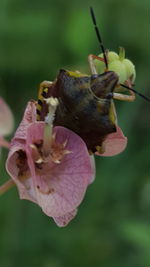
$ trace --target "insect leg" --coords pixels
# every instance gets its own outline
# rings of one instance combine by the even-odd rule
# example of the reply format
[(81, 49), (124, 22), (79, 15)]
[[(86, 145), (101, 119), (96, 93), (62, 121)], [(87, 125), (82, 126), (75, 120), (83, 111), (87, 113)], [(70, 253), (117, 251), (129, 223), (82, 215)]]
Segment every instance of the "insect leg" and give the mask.
[(43, 105), (44, 99), (45, 98), (47, 97), (48, 88), (49, 88), (52, 83), (53, 82), (47, 81), (42, 81), (44, 82), (40, 83), (40, 86), (38, 92), (38, 100), (36, 110), (37, 116), (37, 120), (41, 120), (41, 113)]
[(133, 102), (135, 99), (135, 93), (129, 90), (130, 95), (127, 95), (119, 93), (113, 93), (113, 99), (115, 99), (123, 101)]
[(98, 56), (91, 54), (88, 56), (88, 60), (90, 68), (92, 74), (98, 74), (94, 63), (94, 59), (96, 59), (100, 61), (104, 62), (104, 58), (102, 58)]
[(54, 82), (48, 81), (44, 81), (40, 83), (40, 85), (38, 93), (38, 99), (42, 99), (41, 98), (43, 99), (44, 98), (42, 94), (45, 88), (51, 87), (49, 86)]

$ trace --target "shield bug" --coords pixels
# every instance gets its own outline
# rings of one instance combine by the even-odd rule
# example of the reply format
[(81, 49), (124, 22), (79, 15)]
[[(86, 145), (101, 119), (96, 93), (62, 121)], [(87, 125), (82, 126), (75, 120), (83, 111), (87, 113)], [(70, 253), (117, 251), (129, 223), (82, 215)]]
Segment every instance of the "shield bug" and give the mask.
[[(81, 73), (77, 71), (72, 71), (61, 69), (58, 74), (54, 82), (45, 81), (40, 84), (37, 108), (37, 120), (44, 120), (48, 111), (48, 107), (46, 103), (45, 99), (51, 96), (58, 98), (59, 104), (56, 111), (54, 122), (54, 126), (59, 125), (70, 129), (79, 135), (83, 139), (87, 146), (88, 150), (92, 153), (98, 152), (100, 154), (104, 152), (103, 143), (108, 134), (116, 132), (116, 114), (113, 99), (128, 101), (133, 101), (136, 93), (150, 101), (150, 99), (135, 91), (132, 86), (135, 76), (135, 71), (134, 66), (131, 61), (124, 59), (124, 49), (121, 48), (119, 55), (113, 52), (105, 51), (99, 30), (97, 26), (96, 19), (92, 8), (90, 8), (91, 15), (100, 47), (102, 51), (102, 55), (98, 56), (91, 54), (88, 57), (89, 64), (91, 72), (91, 75)], [(126, 73), (127, 75), (122, 78), (123, 74), (123, 69), (121, 69), (126, 63)], [(120, 64), (120, 70), (117, 61), (119, 58), (125, 61)], [(125, 89), (129, 90), (129, 94), (121, 93)], [(99, 74), (97, 70), (97, 69), (99, 69)]]

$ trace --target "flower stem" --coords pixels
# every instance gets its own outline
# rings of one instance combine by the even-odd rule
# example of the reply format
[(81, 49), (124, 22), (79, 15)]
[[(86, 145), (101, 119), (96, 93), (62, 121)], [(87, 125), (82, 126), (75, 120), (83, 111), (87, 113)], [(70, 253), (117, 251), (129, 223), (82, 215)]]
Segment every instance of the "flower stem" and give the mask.
[(1, 195), (8, 191), (11, 187), (15, 185), (15, 184), (12, 179), (10, 179), (1, 186), (0, 187), (0, 195)]
[(125, 49), (122, 47), (120, 47), (119, 50), (119, 57), (120, 61), (123, 61), (125, 58)]
[(0, 146), (4, 147), (9, 149), (10, 147), (10, 143), (4, 139), (0, 137)]

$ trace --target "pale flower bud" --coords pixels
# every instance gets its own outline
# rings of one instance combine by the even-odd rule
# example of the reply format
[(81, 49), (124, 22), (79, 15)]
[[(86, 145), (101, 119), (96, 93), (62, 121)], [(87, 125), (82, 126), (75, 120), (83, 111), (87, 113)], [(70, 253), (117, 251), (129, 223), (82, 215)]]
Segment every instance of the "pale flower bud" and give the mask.
[[(134, 64), (128, 59), (125, 58), (125, 52), (124, 48), (121, 47), (118, 54), (112, 51), (105, 52), (108, 60), (108, 69), (109, 71), (113, 71), (117, 73), (119, 77), (119, 83), (120, 83), (124, 84), (125, 82), (130, 80), (131, 84), (132, 83), (135, 81), (136, 73)], [(98, 73), (100, 74), (104, 73), (106, 69), (105, 63), (96, 59), (94, 60)], [(103, 58), (103, 54), (102, 53), (98, 56), (102, 58)]]

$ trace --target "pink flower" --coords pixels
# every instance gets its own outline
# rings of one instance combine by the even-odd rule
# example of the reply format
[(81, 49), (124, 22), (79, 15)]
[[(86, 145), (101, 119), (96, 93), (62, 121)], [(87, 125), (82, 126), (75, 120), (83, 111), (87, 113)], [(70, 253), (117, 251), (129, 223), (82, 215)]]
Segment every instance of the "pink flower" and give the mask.
[(128, 140), (127, 137), (125, 137), (121, 129), (118, 125), (118, 122), (116, 110), (114, 102), (112, 102), (110, 113), (110, 115), (114, 120), (116, 128), (116, 132), (108, 134), (106, 138), (105, 139), (102, 144), (103, 152), (104, 153), (100, 153), (96, 152), (95, 154), (101, 156), (106, 156), (104, 157), (110, 156), (114, 156), (119, 154), (123, 152), (125, 149), (127, 145)]
[[(49, 109), (48, 115), (45, 117), (45, 121), (36, 121), (36, 101), (31, 101), (29, 102), (25, 111), (23, 119), (18, 128), (12, 141), (8, 157), (6, 164), (6, 168), (12, 179), (17, 186), (19, 192), (20, 198), (29, 200), (39, 205), (45, 214), (53, 218), (57, 225), (62, 226), (66, 225), (75, 217), (78, 207), (82, 201), (86, 192), (88, 185), (93, 182), (95, 175), (95, 167), (94, 158), (90, 157), (85, 143), (79, 136), (70, 130), (61, 126), (52, 127), (56, 108), (56, 99), (53, 97), (46, 99)], [(102, 144), (103, 154), (101, 149), (96, 155), (103, 156), (112, 156), (121, 153), (125, 148), (127, 143), (127, 139), (123, 134), (117, 123), (117, 117), (114, 117), (117, 131), (114, 133), (108, 135)], [(115, 111), (115, 107), (113, 107), (113, 114), (116, 115)]]
[(47, 124), (44, 122), (36, 122), (36, 105), (33, 101), (28, 103), (22, 122), (18, 128), (12, 141), (10, 150), (6, 164), (6, 167), (8, 172), (17, 186), (19, 193), (21, 199), (27, 199), (36, 203), (42, 208), (43, 212), (54, 219), (57, 225), (62, 226), (67, 225), (72, 218), (76, 215), (77, 209), (84, 197), (88, 185), (94, 180), (95, 172), (94, 161), (89, 155), (86, 146), (80, 137), (68, 129), (58, 126), (53, 128), (52, 131), (51, 138), (47, 138), (45, 134), (47, 131)]
[(97, 152), (94, 154), (101, 156), (114, 156), (120, 154), (122, 152), (123, 152), (127, 145), (127, 137), (125, 137), (121, 129), (117, 124), (116, 127), (117, 131), (108, 135), (107, 136), (103, 143), (104, 153), (100, 154)]
[(9, 143), (2, 137), (9, 135), (12, 132), (14, 124), (14, 121), (12, 113), (10, 109), (3, 99), (1, 97), (0, 100), (0, 146), (3, 146), (8, 148), (9, 147)]

